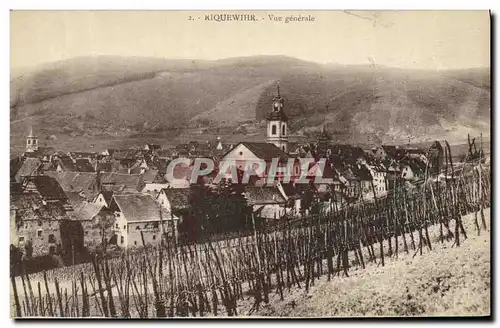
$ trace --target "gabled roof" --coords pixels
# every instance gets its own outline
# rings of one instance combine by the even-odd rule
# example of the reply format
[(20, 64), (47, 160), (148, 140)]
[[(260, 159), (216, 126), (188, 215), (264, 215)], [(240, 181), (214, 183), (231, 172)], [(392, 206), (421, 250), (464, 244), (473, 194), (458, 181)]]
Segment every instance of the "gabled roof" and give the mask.
[(280, 183), (280, 185), (287, 199), (298, 199), (301, 197), (300, 194), (299, 188), (295, 187), (292, 183)]
[(167, 188), (169, 189), (163, 189), (159, 192), (163, 192), (166, 196), (169, 201), (172, 208), (173, 209), (177, 210), (181, 209), (185, 209), (189, 207), (189, 201), (190, 189), (186, 188), (182, 189)]
[(262, 187), (250, 186), (246, 186), (244, 190), (244, 194), (247, 199), (249, 205), (274, 204), (285, 204), (286, 202), (278, 188), (275, 186), (266, 186)]
[(84, 158), (77, 158), (75, 161), (75, 165), (76, 171), (81, 172), (94, 172), (94, 169), (92, 165), (88, 159)]
[(58, 165), (60, 165), (63, 171), (72, 172), (77, 172), (77, 169), (75, 164), (71, 158), (68, 156), (66, 155), (62, 155), (58, 157), (57, 161), (56, 161)]
[(233, 149), (240, 144), (244, 145), (248, 149), (259, 158), (265, 160), (271, 160), (274, 158), (278, 158), (284, 160), (289, 158), (290, 156), (274, 144), (262, 142), (241, 142), (236, 145)]
[(147, 170), (143, 175), (142, 173), (143, 181), (146, 182), (151, 182), (155, 181), (159, 173), (159, 171), (158, 170), (150, 169), (151, 170)]
[(141, 158), (149, 151), (142, 149), (121, 149), (119, 150), (115, 150), (113, 154), (111, 155), (113, 159), (122, 160), (131, 160)]
[(40, 197), (36, 195), (32, 194), (21, 194), (17, 199), (13, 200), (11, 204), (17, 206), (17, 215), (23, 220), (39, 220), (37, 219), (58, 220), (67, 219), (66, 211), (64, 209), (63, 205), (59, 202), (48, 202), (44, 203)]
[(66, 192), (78, 192), (95, 189), (97, 188), (97, 176), (95, 173), (85, 172), (63, 172), (59, 173), (53, 172), (46, 172), (46, 175), (50, 176), (56, 179), (62, 188)]
[[(160, 212), (161, 208), (159, 204), (155, 201), (151, 195), (147, 194), (128, 194), (126, 195), (114, 195), (113, 197), (120, 210), (124, 216), (127, 221), (161, 221)], [(166, 216), (162, 219), (168, 219)]]
[(72, 152), (74, 151), (70, 152), (69, 151), (68, 155), (75, 159), (80, 158), (86, 158), (90, 159), (96, 157), (97, 157), (97, 153), (93, 152)]
[(98, 162), (96, 165), (96, 172), (111, 172), (112, 170), (112, 164), (109, 162)]
[(176, 153), (177, 155), (177, 150), (175, 149), (170, 148), (168, 149), (160, 149), (155, 151), (155, 152), (159, 158), (168, 158), (173, 157)]
[(95, 216), (99, 214), (99, 213), (104, 207), (104, 205), (100, 204), (91, 203), (87, 202), (83, 202), (79, 207), (75, 208), (71, 215), (72, 218), (79, 221), (88, 221), (93, 220)]
[(147, 149), (151, 151), (154, 150), (158, 150), (162, 148), (161, 145), (155, 144), (147, 144), (146, 143), (145, 148), (149, 148)]
[(352, 167), (353, 174), (360, 180), (363, 181), (369, 181), (373, 180), (373, 178), (368, 168), (364, 165), (358, 165)]
[(59, 200), (66, 201), (67, 197), (57, 180), (51, 177), (47, 176), (29, 176), (24, 178), (23, 182), (23, 186), (25, 186), (29, 183), (33, 183), (41, 196), (46, 200)]
[[(103, 197), (105, 202), (109, 205), (113, 197), (113, 191), (102, 190), (100, 193)], [(97, 199), (97, 196), (96, 197)]]
[(41, 168), (42, 164), (42, 162), (37, 158), (26, 158), (20, 168), (17, 172), (15, 176), (15, 180), (18, 182), (21, 182), (23, 177), (30, 176), (37, 173), (37, 171)]
[(139, 174), (122, 174), (111, 172), (109, 173), (103, 173), (101, 176), (101, 183), (104, 184), (118, 186), (122, 186), (125, 188), (123, 189), (139, 191), (141, 189), (143, 182), (142, 176)]

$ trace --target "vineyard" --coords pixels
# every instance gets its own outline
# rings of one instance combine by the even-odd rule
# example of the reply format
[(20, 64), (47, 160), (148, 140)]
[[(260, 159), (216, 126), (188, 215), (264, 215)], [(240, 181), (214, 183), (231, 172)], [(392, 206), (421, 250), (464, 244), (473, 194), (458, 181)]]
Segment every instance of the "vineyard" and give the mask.
[[(348, 276), (353, 265), (364, 269), (368, 262), (374, 262), (383, 267), (387, 258), (396, 257), (401, 251), (420, 257), (433, 250), (429, 229), (432, 225), (439, 227), (439, 243), (451, 243), (458, 248), (469, 234), (488, 231), (483, 209), (490, 207), (491, 175), (489, 167), (481, 164), (471, 165), (468, 171), (452, 172), (451, 156), (446, 157), (444, 181), (429, 177), (426, 182), (411, 190), (406, 189), (403, 182), (396, 184), (395, 189), (384, 198), (331, 209), (330, 214), (311, 215), (297, 221), (281, 220), (273, 227), (254, 229), (253, 234), (225, 240), (210, 240), (201, 244), (180, 245), (172, 238), (163, 238), (160, 247), (146, 247), (138, 252), (125, 254), (119, 258), (110, 259), (105, 256), (95, 256), (92, 263), (57, 269), (33, 275), (22, 275), (19, 279), (11, 278), (13, 315), (17, 317), (101, 317), (122, 318), (229, 316), (253, 315), (264, 304), (269, 303), (271, 293), (284, 300), (292, 288), (308, 291), (320, 277), (326, 276), (328, 280)], [(474, 213), (476, 231), (466, 231), (462, 222), (462, 215)], [(238, 303), (251, 299), (250, 309), (242, 314)]]

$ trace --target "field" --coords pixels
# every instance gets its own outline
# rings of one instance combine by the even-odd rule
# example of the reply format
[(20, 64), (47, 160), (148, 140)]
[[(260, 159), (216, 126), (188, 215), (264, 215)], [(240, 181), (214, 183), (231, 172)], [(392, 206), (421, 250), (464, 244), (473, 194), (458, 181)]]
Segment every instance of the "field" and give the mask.
[[(343, 277), (329, 281), (324, 276), (312, 287), (309, 293), (296, 289), (287, 294), (285, 301), (280, 301), (278, 297), (273, 297), (257, 315), (263, 316), (286, 317), (403, 316), (487, 316), (491, 314), (490, 302), (491, 292), (491, 229), (478, 235), (474, 233), (459, 247), (455, 247), (450, 243), (433, 242), (433, 251), (428, 251), (422, 256), (401, 251), (398, 256), (386, 261), (384, 268), (374, 263), (369, 264), (365, 270), (354, 268), (348, 277)], [(464, 225), (468, 231), (474, 232), (474, 213), (463, 217)], [(437, 227), (433, 227), (430, 237), (437, 241), (439, 233)], [(489, 227), (490, 210), (486, 209), (485, 215)]]

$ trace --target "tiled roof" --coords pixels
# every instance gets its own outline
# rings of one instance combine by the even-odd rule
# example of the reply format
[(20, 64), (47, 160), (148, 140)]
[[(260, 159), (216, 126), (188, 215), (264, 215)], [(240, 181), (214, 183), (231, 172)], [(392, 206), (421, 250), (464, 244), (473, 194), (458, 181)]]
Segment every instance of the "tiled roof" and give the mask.
[(163, 193), (164, 192), (168, 199), (172, 208), (176, 210), (188, 208), (189, 206), (189, 200), (190, 190), (186, 188), (184, 189), (176, 189), (171, 188), (167, 189), (162, 189)]
[(147, 194), (129, 194), (125, 195), (114, 195), (114, 199), (124, 216), (127, 221), (161, 221), (160, 212), (160, 205), (155, 201), (151, 195)]
[(70, 215), (72, 219), (73, 219), (81, 221), (89, 221), (91, 220), (103, 209), (104, 205), (100, 204), (91, 203), (87, 202), (83, 202), (79, 207), (73, 209), (75, 210)]
[(285, 200), (276, 186), (269, 187), (263, 186), (265, 187), (246, 186), (244, 192), (245, 196), (247, 199), (249, 205), (272, 204), (283, 204), (287, 202)]
[(66, 192), (79, 192), (81, 191), (97, 189), (97, 176), (95, 173), (85, 172), (63, 172), (59, 173), (53, 172), (46, 172), (46, 175), (50, 176), (54, 178), (58, 181), (62, 188)]
[(21, 182), (23, 177), (30, 176), (37, 173), (38, 169), (42, 167), (42, 162), (37, 158), (26, 158), (22, 165), (15, 175), (15, 179), (17, 182)]
[(59, 202), (48, 202), (44, 204), (41, 198), (36, 195), (30, 194), (22, 194), (16, 199), (12, 201), (12, 205), (15, 205), (17, 208), (17, 216), (23, 220), (36, 220), (40, 219), (57, 220), (67, 219), (68, 218), (64, 209), (63, 205)]
[(88, 159), (84, 158), (79, 158), (75, 160), (75, 165), (76, 171), (81, 172), (94, 172), (94, 169), (92, 165)]
[(251, 152), (261, 159), (267, 160), (271, 160), (273, 158), (288, 159), (290, 156), (275, 145), (270, 143), (258, 142), (241, 142), (241, 144), (248, 148)]
[(118, 186), (122, 186), (126, 189), (131, 191), (133, 190), (138, 191), (142, 188), (143, 182), (142, 176), (139, 174), (121, 174), (112, 172), (110, 173), (105, 173), (101, 174), (101, 183), (104, 184)]
[(67, 197), (57, 180), (49, 176), (28, 176), (30, 177), (25, 177), (23, 183), (24, 185), (29, 182), (32, 182), (35, 186), (37, 190), (44, 199), (49, 200), (67, 200)]

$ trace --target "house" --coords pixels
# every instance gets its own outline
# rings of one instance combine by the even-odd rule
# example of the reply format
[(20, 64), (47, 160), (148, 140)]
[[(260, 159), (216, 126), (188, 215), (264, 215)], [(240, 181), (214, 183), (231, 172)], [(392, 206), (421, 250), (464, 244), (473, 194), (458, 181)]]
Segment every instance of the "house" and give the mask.
[(177, 149), (170, 148), (168, 149), (160, 149), (155, 151), (155, 156), (160, 159), (169, 160), (173, 159), (173, 158), (177, 157), (178, 153)]
[(61, 244), (60, 223), (63, 220), (68, 219), (66, 212), (63, 206), (60, 202), (44, 202), (42, 198), (35, 194), (23, 193), (11, 201), (11, 221), (14, 225), (11, 225), (11, 239), (16, 247), (23, 249), (29, 240), (33, 247), (33, 256), (47, 255), (51, 252), (55, 252), (58, 244)]
[(71, 219), (80, 223), (83, 229), (84, 235), (84, 246), (93, 248), (103, 243), (103, 239), (110, 240), (112, 233), (111, 229), (114, 223), (114, 213), (105, 206), (99, 203), (87, 202), (83, 202), (79, 207), (75, 208), (69, 215)]
[(42, 170), (43, 163), (37, 158), (26, 158), (19, 169), (16, 173), (14, 178), (16, 182), (20, 183), (25, 177), (30, 176), (34, 176), (39, 175), (42, 173), (41, 168)]
[(96, 161), (94, 165), (94, 171), (98, 173), (113, 172), (112, 163), (108, 162)]
[(181, 222), (185, 218), (189, 211), (189, 199), (190, 189), (183, 189), (163, 188), (158, 194), (156, 198), (157, 202), (166, 209), (167, 213), (172, 213), (180, 218)]
[(141, 174), (123, 174), (112, 172), (108, 173), (104, 173), (100, 175), (100, 180), (102, 189), (107, 190), (111, 190), (125, 192), (137, 192), (141, 191), (144, 187), (144, 183)]
[(272, 160), (275, 159), (278, 161), (278, 168), (283, 172), (277, 172), (276, 177), (278, 180), (282, 180), (284, 175), (283, 171), (286, 170), (287, 164), (289, 159), (293, 161), (292, 172), (287, 172), (293, 181), (293, 177), (298, 177), (300, 173), (300, 164), (281, 149), (273, 143), (255, 142), (240, 142), (232, 149), (224, 155), (219, 166), (220, 170), (224, 165), (233, 164), (240, 170), (245, 170), (249, 165), (258, 161), (263, 161), (267, 164), (264, 172), (259, 174), (259, 177), (267, 177), (270, 171)]
[(406, 157), (406, 158), (402, 160), (400, 164), (402, 169), (401, 170), (401, 177), (407, 181), (415, 182), (419, 180), (425, 179), (426, 170), (427, 164), (419, 158), (410, 158)]
[(29, 194), (35, 194), (39, 196), (42, 201), (46, 203), (53, 202), (58, 202), (64, 205), (69, 204), (68, 199), (65, 193), (60, 185), (57, 180), (51, 177), (47, 176), (28, 176), (23, 179), (21, 189), (22, 187), (22, 193)]
[(90, 161), (91, 160), (95, 159), (98, 155), (97, 153), (93, 152), (68, 152), (67, 156), (68, 155), (73, 161), (76, 161), (78, 159), (86, 159)]
[(372, 177), (373, 183), (373, 188), (377, 197), (381, 197), (387, 195), (387, 170), (383, 164), (375, 160), (373, 161), (369, 161), (363, 160), (361, 165), (364, 165), (369, 170)]
[(15, 223), (10, 232), (14, 234), (16, 242), (15, 246), (22, 248), (28, 240), (31, 241), (33, 248), (33, 256), (45, 255), (55, 251), (58, 244), (61, 245), (63, 236), (60, 231), (60, 223), (64, 220), (68, 220), (67, 211), (73, 210), (72, 209), (64, 192), (55, 179), (47, 176), (30, 176), (23, 179), (20, 193), (11, 194), (11, 221)]
[(148, 170), (147, 170), (142, 173), (142, 177), (145, 184), (149, 183), (160, 182), (164, 182), (164, 181), (163, 177), (160, 176), (159, 171), (160, 170), (150, 169)]
[(75, 170), (78, 172), (94, 172), (94, 168), (89, 159), (85, 158), (77, 158), (75, 161)]
[(115, 213), (115, 222), (113, 229), (117, 236), (117, 245), (124, 248), (137, 247), (143, 246), (143, 241), (145, 245), (155, 245), (160, 243), (161, 238), (164, 233), (168, 236), (177, 235), (177, 231), (178, 217), (166, 211), (148, 194), (138, 194), (113, 195), (113, 201), (116, 205)]
[(162, 149), (161, 145), (153, 144), (146, 144), (144, 148), (144, 150), (151, 151), (155, 151), (160, 150)]
[(284, 215), (285, 215), (286, 211), (287, 200), (283, 196), (277, 186), (265, 186), (261, 187), (253, 186), (245, 186), (243, 194), (247, 200), (247, 204), (252, 207), (253, 213), (259, 217), (269, 219), (278, 219)]
[(59, 173), (53, 172), (46, 172), (46, 176), (47, 175), (56, 179), (66, 194), (67, 193), (76, 193), (86, 200), (91, 201), (98, 194), (100, 190), (100, 186), (99, 175), (95, 173), (85, 172), (63, 172)]
[(113, 196), (113, 191), (110, 191), (102, 190), (93, 200), (92, 202), (99, 205), (103, 206), (107, 208), (110, 208)]

